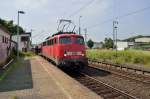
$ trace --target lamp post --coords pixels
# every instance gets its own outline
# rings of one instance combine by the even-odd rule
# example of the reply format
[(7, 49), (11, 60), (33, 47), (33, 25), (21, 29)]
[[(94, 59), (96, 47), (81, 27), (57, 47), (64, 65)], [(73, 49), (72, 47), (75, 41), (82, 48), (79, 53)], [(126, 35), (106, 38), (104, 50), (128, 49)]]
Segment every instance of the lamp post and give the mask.
[[(113, 20), (113, 49), (115, 49), (116, 51), (116, 56), (117, 58), (117, 49), (118, 51), (117, 47), (118, 49), (117, 42), (117, 30), (118, 26), (117, 28), (118, 23), (119, 22), (115, 20), (114, 22)], [(116, 49), (115, 47), (116, 45)]]
[(19, 14), (25, 14), (25, 12), (23, 11), (18, 11), (18, 18), (17, 22), (18, 20), (17, 27), (17, 59), (19, 59)]
[(81, 30), (80, 23), (80, 18), (82, 18), (82, 16), (80, 16), (79, 19), (79, 36), (81, 34)]
[(87, 28), (84, 29), (85, 33), (85, 46), (87, 42)]
[(32, 44), (32, 34), (34, 30), (32, 28), (31, 30), (31, 46)]
[[(116, 49), (117, 49), (117, 30), (118, 26), (117, 28), (118, 21), (114, 20), (116, 21), (113, 21), (113, 49)], [(116, 44), (116, 48), (115, 48), (115, 44)]]

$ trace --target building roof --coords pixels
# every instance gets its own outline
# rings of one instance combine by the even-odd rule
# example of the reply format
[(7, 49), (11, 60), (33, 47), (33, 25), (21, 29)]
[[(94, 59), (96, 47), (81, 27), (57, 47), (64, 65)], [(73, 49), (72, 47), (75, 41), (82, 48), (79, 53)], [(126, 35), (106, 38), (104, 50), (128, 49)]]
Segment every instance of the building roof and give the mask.
[(27, 34), (31, 36), (31, 32), (25, 32), (27, 33), (22, 33), (19, 35), (24, 35), (25, 34), (26, 35)]
[(150, 36), (142, 36), (140, 37), (134, 39), (143, 38), (150, 38)]
[(0, 29), (1, 29), (8, 34), (10, 35), (12, 34), (8, 31), (9, 30), (5, 28), (5, 27), (0, 24)]
[[(18, 35), (26, 35), (31, 37), (31, 32), (27, 32), (25, 33), (21, 33)], [(17, 36), (17, 34), (16, 34), (12, 36)]]

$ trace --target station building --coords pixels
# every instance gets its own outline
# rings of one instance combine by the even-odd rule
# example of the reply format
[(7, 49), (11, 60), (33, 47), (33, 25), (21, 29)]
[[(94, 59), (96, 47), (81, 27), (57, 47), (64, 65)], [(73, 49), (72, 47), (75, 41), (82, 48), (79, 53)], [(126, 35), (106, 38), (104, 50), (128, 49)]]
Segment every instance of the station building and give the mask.
[[(19, 42), (18, 43), (19, 51), (26, 51), (24, 52), (31, 50), (31, 32), (26, 32), (28, 33), (23, 33), (19, 34)], [(12, 38), (13, 41), (17, 42), (17, 35), (13, 35)]]
[(1, 25), (0, 26), (0, 65), (4, 63), (5, 63), (6, 60), (10, 53), (9, 48), (10, 44), (10, 40), (11, 34), (6, 28)]

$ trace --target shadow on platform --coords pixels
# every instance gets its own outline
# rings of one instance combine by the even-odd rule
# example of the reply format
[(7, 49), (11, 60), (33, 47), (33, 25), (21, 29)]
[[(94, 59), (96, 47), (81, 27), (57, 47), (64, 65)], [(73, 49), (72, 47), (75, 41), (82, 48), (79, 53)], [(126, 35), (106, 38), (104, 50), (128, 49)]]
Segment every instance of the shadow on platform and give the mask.
[(26, 59), (22, 59), (21, 61), (22, 61), (21, 65), (16, 66), (8, 75), (4, 80), (0, 82), (0, 92), (14, 91), (17, 90), (29, 89), (33, 88), (32, 73), (31, 69), (31, 65), (30, 60)]

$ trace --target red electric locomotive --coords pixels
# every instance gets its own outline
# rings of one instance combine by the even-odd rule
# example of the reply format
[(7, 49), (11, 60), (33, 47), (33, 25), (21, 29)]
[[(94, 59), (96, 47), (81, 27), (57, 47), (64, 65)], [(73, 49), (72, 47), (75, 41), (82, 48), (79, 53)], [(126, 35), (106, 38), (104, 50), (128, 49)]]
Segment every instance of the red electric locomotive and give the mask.
[[(83, 36), (74, 33), (75, 26), (71, 20), (67, 20), (61, 19), (59, 24), (58, 26), (58, 30), (59, 32), (50, 37), (47, 38), (43, 43), (41, 49), (41, 54), (47, 58), (51, 59), (52, 61), (56, 63), (57, 66), (64, 67), (78, 68), (82, 68), (86, 65), (88, 64), (86, 56), (84, 40)], [(73, 30), (72, 30), (68, 32), (63, 32), (64, 30), (68, 31), (68, 27), (69, 28), (72, 23), (74, 25)], [(62, 23), (63, 25), (62, 28), (61, 30), (60, 28)], [(64, 25), (63, 23), (65, 23)]]
[(67, 32), (66, 32), (60, 32), (56, 34), (51, 37), (47, 38), (46, 41), (43, 42), (42, 47), (42, 55), (50, 59), (55, 62), (57, 66), (64, 67), (79, 68), (83, 68), (83, 66), (87, 65), (87, 60), (86, 56), (84, 40), (83, 36), (73, 33)]

